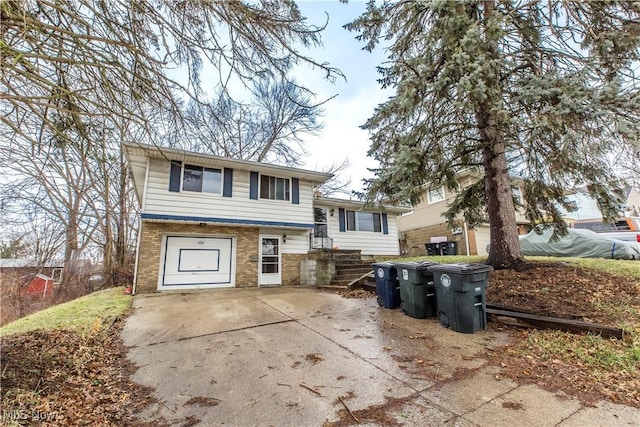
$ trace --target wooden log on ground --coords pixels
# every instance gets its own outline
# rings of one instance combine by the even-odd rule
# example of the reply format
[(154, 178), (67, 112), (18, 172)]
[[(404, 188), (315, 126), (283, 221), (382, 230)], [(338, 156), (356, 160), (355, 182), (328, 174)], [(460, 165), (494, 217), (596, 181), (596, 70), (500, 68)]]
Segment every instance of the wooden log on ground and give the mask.
[(490, 321), (521, 327), (543, 329), (555, 329), (577, 334), (588, 332), (599, 334), (606, 338), (612, 338), (623, 339), (623, 333), (622, 329), (594, 323), (561, 318), (542, 316), (504, 309), (486, 308), (487, 316)]

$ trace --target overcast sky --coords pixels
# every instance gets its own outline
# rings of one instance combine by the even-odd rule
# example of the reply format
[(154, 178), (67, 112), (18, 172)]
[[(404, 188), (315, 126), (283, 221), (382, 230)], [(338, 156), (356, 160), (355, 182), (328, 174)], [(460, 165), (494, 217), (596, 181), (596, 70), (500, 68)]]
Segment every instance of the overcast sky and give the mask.
[(355, 40), (357, 33), (347, 31), (341, 27), (361, 15), (365, 8), (366, 2), (350, 0), (346, 5), (336, 0), (324, 1), (300, 0), (298, 4), (303, 15), (307, 17), (310, 24), (319, 25), (324, 23), (328, 16), (329, 22), (322, 36), (324, 47), (308, 52), (315, 60), (322, 62), (326, 61), (343, 72), (347, 80), (339, 79), (333, 84), (324, 79), (323, 73), (319, 70), (312, 70), (308, 67), (300, 67), (295, 79), (318, 94), (318, 99), (325, 99), (337, 95), (325, 105), (324, 128), (318, 136), (305, 138), (306, 146), (309, 153), (304, 168), (318, 169), (335, 161), (339, 163), (345, 158), (350, 159), (351, 167), (343, 174), (352, 179), (351, 190), (362, 190), (362, 178), (371, 176), (366, 167), (375, 167), (376, 163), (366, 155), (369, 148), (368, 133), (359, 128), (372, 114), (375, 107), (391, 95), (390, 91), (383, 91), (377, 81), (379, 76), (375, 68), (385, 60), (384, 52), (380, 49), (372, 53), (362, 50), (363, 43)]

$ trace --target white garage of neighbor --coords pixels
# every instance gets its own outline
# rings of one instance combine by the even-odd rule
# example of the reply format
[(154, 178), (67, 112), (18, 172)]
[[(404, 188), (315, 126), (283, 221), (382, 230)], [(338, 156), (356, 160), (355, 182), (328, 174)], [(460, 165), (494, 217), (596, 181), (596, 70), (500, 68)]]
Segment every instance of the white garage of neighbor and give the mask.
[(160, 271), (158, 286), (158, 290), (168, 290), (235, 287), (235, 238), (230, 236), (182, 236), (164, 235), (162, 245)]
[(491, 243), (490, 237), (490, 227), (486, 226), (478, 226), (475, 230), (476, 246), (477, 250), (477, 254), (483, 256), (488, 256), (487, 247)]

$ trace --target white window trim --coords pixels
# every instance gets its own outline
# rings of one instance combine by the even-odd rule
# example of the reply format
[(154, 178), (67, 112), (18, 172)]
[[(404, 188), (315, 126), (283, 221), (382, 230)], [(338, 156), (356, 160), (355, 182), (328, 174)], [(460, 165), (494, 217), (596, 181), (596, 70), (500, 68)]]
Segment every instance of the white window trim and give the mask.
[[(382, 214), (379, 212), (351, 211), (354, 212), (354, 224), (355, 230), (348, 229), (348, 222), (347, 218), (349, 210), (345, 210), (345, 228), (347, 232), (368, 233), (379, 234), (383, 233), (382, 218)], [(358, 217), (358, 213), (365, 214), (378, 215), (380, 223), (380, 230), (375, 232), (375, 221), (373, 222), (374, 226), (374, 230), (360, 230), (360, 222)]]
[[(286, 202), (291, 203), (293, 190), (292, 188), (293, 182), (292, 184), (293, 179), (291, 177), (287, 177), (274, 175), (264, 174), (260, 173), (258, 179), (258, 199), (262, 200), (266, 200), (280, 202)], [(263, 176), (271, 178), (282, 179), (288, 182), (288, 190), (285, 189), (285, 195), (288, 194), (289, 198), (282, 199), (265, 197), (262, 196), (262, 180)]]
[(518, 186), (512, 186), (511, 189), (512, 195), (517, 199), (518, 203), (523, 204), (524, 204), (524, 202), (521, 188)]
[[(427, 194), (428, 204), (433, 204), (441, 202), (446, 200), (446, 195), (445, 191), (444, 186), (443, 186), (438, 189), (431, 189), (427, 190)], [(442, 195), (442, 197), (435, 200), (432, 197), (432, 191), (439, 191)]]
[(207, 169), (220, 170), (220, 190), (217, 192), (208, 192), (201, 189), (200, 191), (192, 190), (184, 190), (184, 177), (185, 169), (188, 163), (182, 162), (181, 168), (180, 179), (180, 192), (189, 193), (213, 195), (221, 196), (223, 192), (224, 186), (224, 168), (220, 167), (213, 167), (189, 163), (188, 166), (197, 167), (201, 167), (203, 172), (202, 183), (203, 188), (204, 186), (204, 170)]

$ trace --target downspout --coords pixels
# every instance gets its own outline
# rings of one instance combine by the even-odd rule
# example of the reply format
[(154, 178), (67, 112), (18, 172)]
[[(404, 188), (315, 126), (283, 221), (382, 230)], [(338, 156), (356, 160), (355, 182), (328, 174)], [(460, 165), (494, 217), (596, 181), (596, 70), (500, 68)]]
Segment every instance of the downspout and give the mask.
[(470, 249), (468, 233), (468, 228), (466, 220), (463, 220), (464, 232), (465, 237), (466, 253), (468, 257), (470, 254)]
[[(142, 220), (140, 217), (140, 221), (137, 239), (136, 248), (136, 255), (134, 267), (134, 275), (133, 282), (132, 295), (136, 295), (137, 283), (137, 276), (139, 261), (140, 247), (142, 231)], [(147, 156), (147, 163), (145, 173), (145, 179), (143, 188), (143, 192), (141, 206), (141, 213), (144, 212), (146, 205), (146, 198), (148, 182), (149, 178), (150, 162), (150, 158)]]

